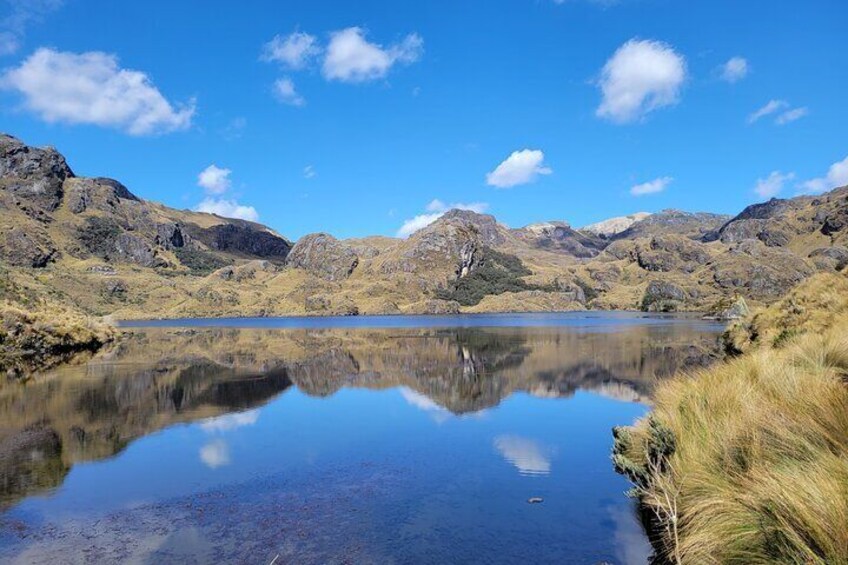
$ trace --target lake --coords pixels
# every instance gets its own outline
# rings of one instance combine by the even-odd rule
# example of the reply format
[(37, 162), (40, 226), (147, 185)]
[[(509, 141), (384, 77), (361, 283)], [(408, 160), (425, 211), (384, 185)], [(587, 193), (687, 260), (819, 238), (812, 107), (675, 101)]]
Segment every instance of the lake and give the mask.
[(647, 412), (657, 380), (711, 362), (720, 325), (692, 318), (633, 314), (576, 313), (556, 315), (191, 320), (125, 323), (126, 338), (90, 359), (0, 387), (0, 561), (11, 563), (121, 562), (126, 563), (589, 563), (639, 564), (647, 562), (651, 550), (632, 500), (623, 495), (630, 485), (611, 466), (612, 426), (629, 424)]

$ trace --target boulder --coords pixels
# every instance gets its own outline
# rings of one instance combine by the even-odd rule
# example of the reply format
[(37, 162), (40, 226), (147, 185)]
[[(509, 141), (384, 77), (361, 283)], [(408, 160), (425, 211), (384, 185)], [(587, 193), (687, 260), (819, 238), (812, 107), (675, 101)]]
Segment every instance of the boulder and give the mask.
[(834, 246), (832, 247), (820, 248), (813, 251), (809, 254), (809, 257), (816, 267), (821, 270), (834, 270), (839, 271), (848, 266), (848, 248), (841, 246)]
[(641, 306), (641, 310), (649, 312), (673, 312), (681, 309), (688, 297), (686, 291), (680, 286), (670, 282), (659, 280), (652, 280), (648, 284), (642, 299)]

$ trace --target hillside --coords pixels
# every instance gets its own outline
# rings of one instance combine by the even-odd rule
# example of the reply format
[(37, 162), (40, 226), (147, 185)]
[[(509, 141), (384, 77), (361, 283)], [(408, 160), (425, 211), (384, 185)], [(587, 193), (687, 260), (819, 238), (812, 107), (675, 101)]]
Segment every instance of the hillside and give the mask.
[(376, 237), (340, 241), (327, 233), (307, 235), (295, 243), (261, 224), (170, 208), (143, 199), (114, 179), (78, 177), (55, 148), (33, 148), (6, 134), (0, 137), (0, 276), (17, 291), (2, 297), (16, 304), (15, 295), (40, 296), (93, 315), (127, 318), (242, 315), (247, 316), (573, 310), (577, 308), (720, 311), (739, 295), (753, 306), (775, 302), (799, 282), (818, 272), (834, 272), (848, 263), (848, 187), (817, 197), (808, 196), (753, 205), (734, 217), (669, 210), (654, 214), (639, 213), (578, 230), (559, 220), (510, 229), (491, 216), (454, 209), (407, 239)]

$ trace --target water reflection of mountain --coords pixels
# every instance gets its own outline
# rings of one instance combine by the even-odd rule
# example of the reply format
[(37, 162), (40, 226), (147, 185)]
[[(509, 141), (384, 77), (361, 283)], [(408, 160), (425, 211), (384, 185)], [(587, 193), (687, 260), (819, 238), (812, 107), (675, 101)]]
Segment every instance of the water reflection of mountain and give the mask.
[(330, 396), (343, 387), (381, 389), (403, 386), (458, 415), (495, 406), (504, 398), (517, 391), (548, 397), (568, 396), (579, 390), (588, 390), (623, 400), (647, 402), (655, 381), (684, 367), (702, 364), (710, 360), (716, 336), (683, 326), (641, 326), (608, 333), (583, 333), (554, 328), (442, 329), (408, 330), (264, 330), (214, 329), (194, 331), (160, 330), (135, 333), (87, 363), (46, 373), (27, 383), (7, 383), (0, 388), (0, 495), (8, 502), (25, 494), (60, 484), (69, 468), (76, 462), (113, 456), (132, 440), (175, 423), (192, 421), (259, 406), (294, 385), (310, 396)]

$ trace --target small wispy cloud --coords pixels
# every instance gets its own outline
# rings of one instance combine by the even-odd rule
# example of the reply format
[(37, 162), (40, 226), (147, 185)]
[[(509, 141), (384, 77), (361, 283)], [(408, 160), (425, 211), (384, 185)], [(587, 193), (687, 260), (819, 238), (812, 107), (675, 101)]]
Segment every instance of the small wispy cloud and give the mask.
[(840, 161), (832, 164), (829, 168), (825, 176), (808, 180), (800, 184), (798, 188), (800, 192), (808, 194), (818, 194), (836, 188), (848, 185), (848, 157)]
[(784, 125), (797, 120), (807, 115), (809, 111), (807, 107), (801, 107), (791, 108), (790, 104), (785, 100), (779, 99), (772, 99), (764, 105), (748, 116), (747, 123), (752, 124), (767, 116), (775, 115), (774, 123), (778, 125)]
[(729, 83), (734, 83), (739, 81), (746, 77), (749, 71), (749, 65), (746, 59), (738, 56), (730, 59), (722, 65), (720, 67), (720, 75), (723, 80)]
[(273, 91), (276, 99), (285, 104), (298, 107), (305, 105), (306, 101), (297, 91), (293, 82), (288, 76), (275, 80), (273, 87)]
[(754, 193), (761, 198), (768, 199), (775, 197), (783, 191), (785, 184), (795, 178), (795, 174), (791, 172), (789, 173), (783, 173), (780, 171), (772, 171), (767, 177), (758, 179), (754, 188)]
[(631, 195), (636, 196), (640, 196), (659, 193), (664, 191), (673, 180), (673, 177), (665, 176), (667, 177), (662, 177), (643, 183), (632, 186), (630, 190)]

